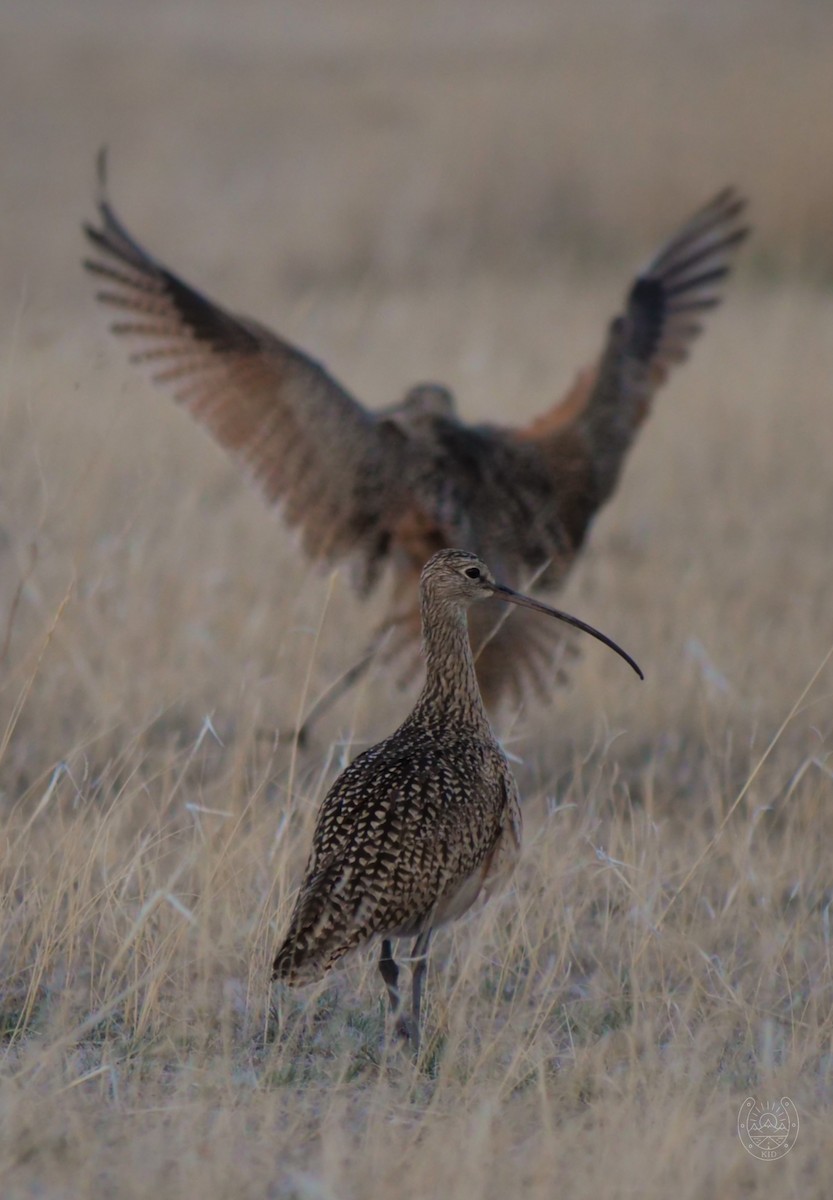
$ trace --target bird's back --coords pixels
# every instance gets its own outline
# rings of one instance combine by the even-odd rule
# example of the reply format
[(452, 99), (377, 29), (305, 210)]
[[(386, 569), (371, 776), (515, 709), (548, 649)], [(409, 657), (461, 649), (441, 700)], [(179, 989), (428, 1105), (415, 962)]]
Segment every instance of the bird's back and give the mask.
[(324, 800), (315, 828), (311, 855), (286, 937), (275, 961), (275, 976), (293, 983), (316, 979), (347, 952), (375, 935), (408, 936), (458, 914), (454, 906), (470, 881), (471, 903), (483, 884), (493, 856), (507, 825), (517, 825), (517, 797), (504, 755), (487, 731), (476, 737), (446, 729), (433, 729), (409, 719), (395, 734), (358, 757), (337, 780)]

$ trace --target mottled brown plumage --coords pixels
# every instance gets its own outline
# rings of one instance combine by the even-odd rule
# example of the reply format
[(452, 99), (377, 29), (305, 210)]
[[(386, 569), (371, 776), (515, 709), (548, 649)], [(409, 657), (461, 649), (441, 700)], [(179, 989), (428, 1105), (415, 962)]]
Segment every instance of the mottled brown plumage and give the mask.
[(413, 712), (396, 732), (355, 759), (338, 778), (323, 801), (314, 830), (312, 850), (286, 935), (274, 961), (274, 978), (294, 985), (318, 979), (346, 954), (378, 936), (383, 940), (380, 967), (394, 1013), (399, 1012), (398, 969), (392, 955), (391, 937), (414, 937), (412, 1014), (399, 1017), (398, 1030), (418, 1046), (420, 997), (429, 939), (434, 928), (464, 913), (482, 893), (488, 896), (505, 882), (517, 861), (521, 842), (521, 817), (517, 789), (504, 754), (492, 733), (482, 702), (467, 629), (466, 610), (472, 602), (496, 596), (567, 621), (616, 649), (638, 671), (636, 664), (605, 636), (579, 621), (496, 583), (484, 561), (467, 552), (448, 548), (435, 554), (421, 572), (420, 595), (426, 680)]
[[(98, 227), (84, 227), (97, 255), (84, 265), (101, 280), (100, 301), (124, 312), (112, 330), (137, 342), (134, 361), (151, 363), (154, 381), (170, 386), (175, 396), (252, 475), (270, 503), (278, 503), (309, 556), (324, 562), (350, 561), (358, 588), (369, 591), (389, 564), (393, 574), (392, 608), (370, 644), (389, 660), (403, 653), (416, 657), (420, 616), (414, 600), (420, 567), (435, 550), (455, 544), (482, 555), (513, 585), (534, 580), (534, 587), (550, 591), (564, 583), (593, 519), (615, 488), (626, 453), (670, 369), (686, 357), (704, 313), (717, 305), (736, 250), (748, 232), (741, 221), (746, 202), (728, 188), (687, 222), (635, 279), (597, 362), (580, 373), (564, 400), (523, 429), (466, 424), (457, 417), (453, 395), (440, 385), (419, 385), (400, 403), (375, 413), (364, 408), (319, 364), (260, 325), (225, 311), (156, 261), (124, 228), (106, 197), (102, 161)], [(520, 700), (527, 684), (549, 685), (560, 633), (522, 612), (496, 623), (496, 612), (473, 614), (470, 632), (478, 654), (477, 671), (489, 707), (507, 693)]]

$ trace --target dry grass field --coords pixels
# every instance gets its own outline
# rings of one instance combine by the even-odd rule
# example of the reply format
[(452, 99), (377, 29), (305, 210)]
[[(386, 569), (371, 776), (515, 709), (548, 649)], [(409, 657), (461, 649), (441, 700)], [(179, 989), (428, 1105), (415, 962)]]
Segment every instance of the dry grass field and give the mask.
[[(646, 1200), (833, 1196), (833, 663), (829, 663), (833, 569), (833, 11), (816, 1), (456, 0), (408, 6), (376, 0), (284, 4), (6, 0), (0, 18), (0, 967), (0, 1196), (34, 1198), (379, 1200), (631, 1197)], [(361, 956), (316, 989), (270, 996), (267, 969), (299, 880), (317, 803), (343, 761), (390, 730), (414, 696), (378, 674), (329, 716), (306, 751), (275, 744), (263, 731), (285, 729), (359, 650), (380, 602), (359, 606), (344, 577), (316, 573), (218, 450), (135, 371), (106, 332), (81, 269), (80, 219), (91, 216), (95, 150), (108, 142), (114, 202), (150, 247), (212, 293), (305, 344), (371, 405), (388, 403), (420, 377), (450, 382), (467, 416), (513, 421), (548, 405), (596, 347), (630, 272), (685, 213), (729, 181), (749, 192), (757, 229), (724, 308), (659, 403), (562, 602), (624, 643), (647, 672), (640, 685), (611, 654), (586, 641), (566, 689), (501, 723), (525, 798), (526, 848), (511, 894), (437, 937), (428, 982), (422, 1069), (385, 1044), (382, 992), (373, 960)], [(795, 1101), (802, 1122), (796, 1147), (777, 1163), (753, 1160), (736, 1137), (737, 1110), (746, 1096)]]

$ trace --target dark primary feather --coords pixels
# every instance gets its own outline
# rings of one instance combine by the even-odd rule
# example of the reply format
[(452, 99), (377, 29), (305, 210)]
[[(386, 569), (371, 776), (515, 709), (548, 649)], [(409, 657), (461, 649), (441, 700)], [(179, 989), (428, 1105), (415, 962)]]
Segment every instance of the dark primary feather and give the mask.
[[(687, 359), (691, 344), (702, 331), (701, 316), (718, 305), (736, 252), (749, 233), (742, 220), (747, 203), (732, 189), (725, 189), (693, 217), (661, 248), (630, 286), (623, 312), (611, 322), (606, 343), (597, 362), (581, 373), (564, 401), (522, 430), (504, 434), (533, 444), (552, 474), (561, 476), (559, 533), (566, 537), (572, 549), (570, 560), (580, 548), (595, 515), (615, 489), (629, 447), (649, 411), (654, 396), (673, 366)], [(557, 585), (564, 572), (558, 567), (545, 575), (543, 583)]]
[[(135, 361), (150, 363), (154, 375), (240, 461), (300, 534), (305, 551), (314, 559), (350, 562), (359, 588), (371, 588), (388, 564), (394, 569), (392, 608), (381, 629), (389, 632), (386, 654), (417, 655), (420, 619), (413, 598), (421, 565), (439, 548), (453, 544), (483, 554), (511, 585), (537, 578), (538, 588), (555, 589), (566, 579), (597, 512), (614, 491), (630, 445), (672, 367), (686, 358), (704, 315), (718, 304), (737, 249), (748, 234), (743, 221), (745, 201), (729, 188), (684, 223), (632, 282), (622, 312), (612, 321), (599, 359), (583, 371), (563, 400), (523, 429), (468, 425), (456, 415), (451, 393), (435, 383), (411, 389), (400, 403), (374, 415), (361, 405), (318, 363), (255, 322), (227, 312), (158, 262), (127, 232), (107, 199), (102, 175), (98, 227), (84, 227), (96, 255), (84, 264), (102, 283), (98, 299), (121, 312), (113, 331), (136, 342)], [(552, 680), (554, 658), (565, 643), (558, 629), (542, 630), (527, 613), (515, 612), (499, 627), (478, 613), (471, 625), (487, 704), (508, 692), (520, 698), (528, 682)]]
[(99, 200), (100, 229), (85, 225), (85, 233), (99, 254), (84, 265), (103, 282), (97, 299), (125, 314), (112, 325), (113, 332), (136, 339), (142, 344), (131, 360), (152, 365), (154, 382), (170, 385), (174, 395), (249, 470), (270, 502), (281, 502), (288, 524), (299, 526), (309, 555), (332, 561), (351, 556), (360, 560), (365, 583), (371, 583), (388, 548), (390, 524), (405, 501), (398, 464), (400, 443), (377, 418), (352, 398), (318, 363), (256, 323), (230, 314), (162, 266), (129, 235), (104, 196)]

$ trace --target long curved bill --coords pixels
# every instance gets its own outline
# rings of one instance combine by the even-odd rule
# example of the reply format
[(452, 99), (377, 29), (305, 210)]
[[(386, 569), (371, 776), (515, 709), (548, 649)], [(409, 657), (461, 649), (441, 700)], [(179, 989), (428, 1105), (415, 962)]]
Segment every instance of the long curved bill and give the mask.
[(627, 662), (641, 680), (644, 680), (644, 674), (634, 659), (610, 638), (592, 626), (573, 616), (535, 600), (504, 585), (496, 583), (491, 585), (495, 596), (519, 606), (536, 610), (562, 621), (588, 634), (608, 646)]

